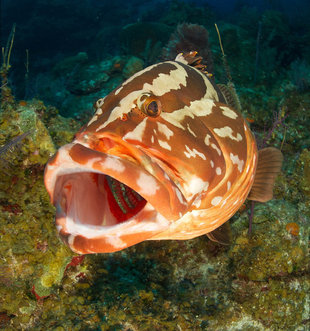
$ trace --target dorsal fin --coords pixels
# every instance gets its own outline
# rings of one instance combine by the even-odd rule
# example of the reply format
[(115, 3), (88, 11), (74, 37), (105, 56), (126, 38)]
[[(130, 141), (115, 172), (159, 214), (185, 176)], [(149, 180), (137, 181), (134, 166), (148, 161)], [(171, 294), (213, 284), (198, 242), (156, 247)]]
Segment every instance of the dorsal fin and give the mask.
[(203, 59), (201, 56), (197, 56), (198, 52), (194, 51), (190, 51), (192, 52), (183, 53), (179, 53), (174, 60), (191, 66), (194, 67), (199, 70), (205, 74), (209, 77), (212, 77), (213, 75), (207, 71), (207, 65), (201, 63)]
[(273, 189), (276, 178), (281, 169), (282, 164), (283, 160), (283, 156), (280, 150), (272, 147), (268, 147), (263, 149), (258, 152), (258, 163), (252, 188), (248, 197), (248, 199), (257, 201), (262, 202), (267, 202), (273, 198)]
[(231, 233), (230, 224), (227, 222), (211, 232), (207, 233), (208, 238), (212, 241), (225, 245), (229, 245), (231, 242)]

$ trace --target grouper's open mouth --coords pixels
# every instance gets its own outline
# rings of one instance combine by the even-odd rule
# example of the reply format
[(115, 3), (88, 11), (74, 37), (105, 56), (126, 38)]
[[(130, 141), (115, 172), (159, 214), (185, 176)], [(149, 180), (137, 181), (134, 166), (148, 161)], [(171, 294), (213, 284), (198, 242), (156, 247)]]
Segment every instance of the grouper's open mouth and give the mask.
[(62, 146), (45, 168), (45, 185), (56, 208), (56, 225), (62, 239), (73, 250), (79, 253), (100, 253), (117, 251), (145, 240), (167, 229), (171, 222), (180, 218), (187, 210), (187, 203), (179, 189), (162, 168), (144, 153), (139, 150), (139, 161), (133, 162), (130, 157), (126, 158), (124, 154), (119, 156), (91, 149), (78, 143), (74, 143)]

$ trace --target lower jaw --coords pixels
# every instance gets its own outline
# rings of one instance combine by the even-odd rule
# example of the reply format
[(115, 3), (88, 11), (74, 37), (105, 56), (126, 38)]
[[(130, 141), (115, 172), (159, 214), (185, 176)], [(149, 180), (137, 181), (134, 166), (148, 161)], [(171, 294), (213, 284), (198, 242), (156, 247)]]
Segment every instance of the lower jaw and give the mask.
[(110, 226), (98, 226), (75, 223), (69, 216), (63, 215), (56, 215), (56, 224), (61, 238), (74, 252), (82, 254), (97, 253), (108, 253), (115, 252), (149, 239), (158, 234), (168, 229), (170, 222), (161, 215), (147, 202), (143, 209), (138, 213), (127, 221)]

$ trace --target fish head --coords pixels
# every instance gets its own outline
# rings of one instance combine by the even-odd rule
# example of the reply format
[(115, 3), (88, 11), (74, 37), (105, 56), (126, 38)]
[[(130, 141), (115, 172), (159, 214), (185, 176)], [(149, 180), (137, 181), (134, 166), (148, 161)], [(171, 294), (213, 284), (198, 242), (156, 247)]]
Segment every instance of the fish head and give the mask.
[(78, 135), (77, 140), (86, 144), (91, 149), (117, 156), (140, 164), (141, 168), (152, 174), (156, 173), (155, 167), (159, 166), (171, 180), (178, 193), (179, 199), (183, 202), (181, 205), (173, 203), (168, 209), (175, 208), (171, 213), (176, 214), (172, 218), (178, 217), (187, 210), (195, 196), (204, 188), (206, 180), (210, 184), (212, 173), (206, 171), (206, 159), (212, 160), (216, 163), (223, 162), (224, 158), (219, 153), (220, 146), (214, 138), (212, 148), (207, 151), (206, 156), (203, 152), (206, 148), (206, 138), (210, 144), (212, 131), (205, 125), (203, 118), (210, 114), (214, 105), (213, 101), (219, 101), (218, 93), (208, 79), (197, 70), (187, 65), (170, 61), (151, 66), (133, 76), (105, 98), (96, 102), (96, 113), (83, 132)]
[[(229, 170), (230, 177), (238, 173), (238, 157), (246, 159), (246, 149), (240, 147), (246, 140), (243, 120), (231, 122), (240, 116), (228, 107), (220, 108), (217, 103), (225, 101), (211, 80), (194, 68), (183, 63), (172, 61), (168, 61), (151, 66), (135, 74), (104, 98), (97, 101), (95, 105), (96, 111), (93, 117), (77, 135), (73, 142), (60, 148), (54, 157), (49, 161), (45, 171), (45, 185), (56, 208), (56, 225), (62, 239), (74, 252), (83, 253), (113, 252), (168, 232), (172, 224), (187, 219), (190, 212), (199, 210), (202, 200), (220, 184), (227, 190), (227, 185), (222, 181), (227, 174), (227, 156), (233, 150), (241, 152), (232, 161), (236, 166)], [(217, 118), (224, 121), (219, 127), (228, 128), (216, 136), (214, 130)], [(226, 145), (221, 142), (221, 135), (232, 136), (228, 139)], [(211, 117), (211, 125), (205, 120)], [(174, 238), (168, 234), (165, 239)], [(234, 133), (230, 125), (234, 125)]]

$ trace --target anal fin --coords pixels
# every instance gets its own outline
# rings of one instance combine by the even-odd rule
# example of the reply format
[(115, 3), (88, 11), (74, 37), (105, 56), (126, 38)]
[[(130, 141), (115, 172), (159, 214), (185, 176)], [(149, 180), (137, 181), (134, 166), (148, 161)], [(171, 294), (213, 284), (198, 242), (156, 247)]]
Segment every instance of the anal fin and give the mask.
[(276, 178), (281, 169), (282, 164), (283, 160), (283, 156), (280, 150), (272, 147), (268, 147), (258, 151), (258, 163), (255, 175), (254, 182), (249, 195), (248, 199), (257, 201), (262, 202), (267, 202), (273, 198), (273, 189)]

